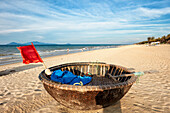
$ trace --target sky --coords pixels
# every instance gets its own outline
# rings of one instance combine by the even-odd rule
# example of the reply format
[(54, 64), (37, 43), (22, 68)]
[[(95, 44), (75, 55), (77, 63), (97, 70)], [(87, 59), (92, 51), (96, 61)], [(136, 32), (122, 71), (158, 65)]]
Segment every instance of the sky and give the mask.
[(49, 43), (66, 44), (64, 43), (79, 44), (127, 44), (147, 40), (147, 37), (153, 36), (156, 38), (170, 33), (170, 0), (0, 0), (0, 44), (6, 44), (12, 42), (24, 43), (32, 41), (37, 41)]

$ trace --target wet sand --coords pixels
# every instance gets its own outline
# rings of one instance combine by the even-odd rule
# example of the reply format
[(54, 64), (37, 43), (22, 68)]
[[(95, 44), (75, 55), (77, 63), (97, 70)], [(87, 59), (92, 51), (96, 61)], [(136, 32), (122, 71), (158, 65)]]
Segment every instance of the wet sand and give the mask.
[(90, 113), (137, 113), (155, 113), (159, 112), (164, 113), (168, 113), (170, 110), (170, 45), (166, 45), (154, 46), (147, 47), (142, 45), (131, 45), (127, 46), (123, 46), (118, 48), (114, 48), (99, 50), (78, 53), (58, 56), (46, 58), (43, 59), (46, 65), (49, 67), (65, 63), (74, 62), (83, 62), (87, 61), (96, 62), (103, 62), (111, 64), (120, 65), (129, 68), (133, 68), (137, 71), (150, 71), (151, 73), (146, 74), (140, 78), (139, 82), (134, 84), (126, 95), (119, 101), (116, 104), (103, 109), (87, 111), (79, 111), (70, 109), (65, 107), (61, 105), (52, 98), (44, 89), (42, 84), (38, 78), (39, 73), (44, 69), (43, 65), (41, 63), (25, 65), (21, 63), (12, 64), (8, 65), (0, 66), (0, 113), (18, 113), (22, 112), (31, 113)]

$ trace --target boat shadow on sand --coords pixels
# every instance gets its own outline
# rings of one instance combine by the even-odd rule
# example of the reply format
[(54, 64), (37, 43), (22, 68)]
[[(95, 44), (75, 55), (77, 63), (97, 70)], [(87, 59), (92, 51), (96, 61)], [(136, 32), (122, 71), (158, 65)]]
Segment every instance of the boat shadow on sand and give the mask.
[(38, 64), (34, 65), (32, 64), (30, 65), (25, 65), (16, 67), (9, 69), (5, 69), (7, 70), (0, 71), (0, 76), (3, 76), (17, 72), (18, 72), (26, 70), (37, 67), (44, 66), (42, 64)]
[(61, 108), (60, 107), (58, 111), (60, 112), (67, 113), (122, 113), (121, 106), (121, 102), (119, 101), (114, 104), (104, 108), (96, 110), (76, 110), (68, 108), (63, 106)]

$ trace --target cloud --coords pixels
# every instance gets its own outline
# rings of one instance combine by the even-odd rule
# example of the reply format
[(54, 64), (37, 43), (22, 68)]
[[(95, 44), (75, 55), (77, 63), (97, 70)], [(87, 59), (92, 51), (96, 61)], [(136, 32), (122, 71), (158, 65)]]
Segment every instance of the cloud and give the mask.
[(35, 38), (39, 39), (43, 39), (45, 37), (41, 36), (35, 36)]
[(28, 29), (7, 29), (9, 30), (4, 30), (0, 31), (0, 34), (5, 34), (18, 32), (22, 32), (29, 31)]
[(170, 7), (163, 8), (159, 9), (152, 9), (140, 7), (141, 8), (138, 8), (135, 10), (134, 11), (136, 14), (142, 17), (148, 17), (150, 19), (154, 18), (158, 18), (162, 16), (163, 15), (170, 14)]
[[(158, 30), (162, 33), (166, 33), (170, 28), (168, 27), (170, 22), (168, 18), (170, 13), (170, 7), (166, 5), (169, 1), (153, 1), (149, 3), (133, 1), (110, 1), (104, 0), (95, 2), (95, 1), (86, 1), (80, 0), (82, 1), (67, 0), (67, 2), (63, 1), (45, 1), (33, 0), (35, 1), (26, 0), (24, 1), (16, 0), (14, 1), (0, 1), (0, 36), (4, 34), (11, 36), (10, 34), (16, 34), (20, 33), (30, 35), (28, 34), (33, 33), (35, 37), (41, 39), (45, 40), (45, 37), (47, 37), (46, 41), (52, 37), (68, 37), (66, 40), (72, 40), (68, 38), (71, 37), (79, 37), (81, 41), (85, 36), (93, 38), (102, 37), (116, 35), (116, 37), (123, 37), (127, 35), (134, 37), (141, 36), (146, 34), (150, 34), (154, 35)], [(155, 8), (160, 4), (165, 7)], [(163, 18), (166, 14), (167, 17)]]

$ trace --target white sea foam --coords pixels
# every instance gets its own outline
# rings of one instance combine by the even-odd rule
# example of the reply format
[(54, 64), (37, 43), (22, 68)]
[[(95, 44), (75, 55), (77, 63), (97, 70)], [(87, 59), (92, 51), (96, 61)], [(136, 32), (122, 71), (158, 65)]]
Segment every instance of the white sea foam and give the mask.
[[(99, 46), (93, 45), (71, 45), (67, 46), (63, 45), (56, 45), (58, 46), (54, 45), (56, 46), (36, 46), (36, 48), (38, 52), (42, 58), (47, 57), (59, 55), (62, 55), (67, 54), (67, 48), (69, 48), (69, 53), (75, 53), (84, 51), (95, 50), (107, 48), (112, 48), (117, 46), (111, 45), (97, 45)], [(0, 46), (0, 65), (6, 64), (6, 62), (16, 62), (14, 61), (18, 62), (22, 61), (21, 58), (22, 60), (21, 53), (15, 48), (17, 47), (10, 46), (12, 47), (6, 46)]]

